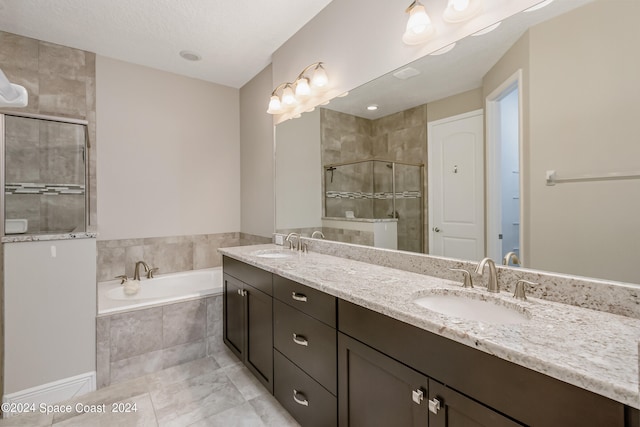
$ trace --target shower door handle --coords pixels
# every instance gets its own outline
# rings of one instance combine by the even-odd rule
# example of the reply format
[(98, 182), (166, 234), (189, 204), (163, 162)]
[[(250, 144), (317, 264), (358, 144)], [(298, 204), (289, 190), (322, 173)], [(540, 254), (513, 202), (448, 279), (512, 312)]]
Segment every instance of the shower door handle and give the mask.
[(433, 227), (432, 230), (437, 233), (442, 232), (440, 231), (442, 230), (437, 227)]

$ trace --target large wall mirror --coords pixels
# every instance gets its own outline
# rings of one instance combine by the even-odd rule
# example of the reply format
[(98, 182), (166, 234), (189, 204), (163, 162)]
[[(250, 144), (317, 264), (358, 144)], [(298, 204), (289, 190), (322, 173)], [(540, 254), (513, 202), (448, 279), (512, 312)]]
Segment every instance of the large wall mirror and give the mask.
[(330, 104), (276, 126), (276, 231), (310, 233), (321, 229), (329, 239), (478, 261), (487, 254), (497, 260), (514, 251), (523, 267), (640, 284), (640, 142), (634, 127), (640, 115), (640, 25), (640, 3), (634, 0), (556, 0), (542, 10), (514, 15), (489, 33), (461, 39), (451, 51), (428, 56), (351, 91), (347, 97), (334, 99)]

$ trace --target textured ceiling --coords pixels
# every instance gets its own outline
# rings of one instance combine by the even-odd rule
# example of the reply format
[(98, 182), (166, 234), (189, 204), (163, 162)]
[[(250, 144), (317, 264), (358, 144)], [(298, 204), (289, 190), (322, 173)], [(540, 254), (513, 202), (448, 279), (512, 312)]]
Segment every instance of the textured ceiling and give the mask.
[[(278, 0), (243, 2), (225, 0), (0, 0), (0, 30), (97, 53), (101, 55), (151, 67), (237, 88), (242, 86), (270, 63), (272, 53), (327, 5), (332, 0)], [(181, 50), (195, 51), (202, 56), (202, 61), (190, 62), (178, 56)]]

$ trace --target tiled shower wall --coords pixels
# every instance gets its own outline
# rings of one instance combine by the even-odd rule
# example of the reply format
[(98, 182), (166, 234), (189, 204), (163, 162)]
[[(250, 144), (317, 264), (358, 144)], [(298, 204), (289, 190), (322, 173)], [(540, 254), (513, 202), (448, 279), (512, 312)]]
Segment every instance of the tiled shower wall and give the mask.
[[(401, 162), (427, 164), (427, 104), (374, 120), (369, 120), (359, 117), (326, 109), (321, 109), (321, 153), (323, 165), (375, 158)], [(422, 179), (422, 186), (418, 183), (408, 183), (412, 188), (416, 184), (422, 191), (422, 199), (397, 199), (396, 210), (399, 214), (398, 229), (398, 249), (420, 252), (420, 240), (414, 237), (420, 234), (421, 222), (426, 243), (428, 237), (426, 219), (426, 176), (417, 178), (419, 174), (410, 173), (411, 179)], [(364, 216), (361, 204), (366, 203), (373, 208), (375, 217), (385, 217), (393, 211), (390, 203), (383, 202), (372, 204), (370, 200), (354, 200), (346, 198), (337, 200), (339, 206), (332, 206), (339, 212), (353, 210), (356, 216)], [(334, 185), (339, 180), (349, 183), (349, 191), (371, 191), (372, 173), (364, 169), (365, 174), (359, 174), (367, 165), (348, 168), (350, 176), (342, 176), (334, 171)], [(391, 175), (383, 168), (382, 173), (376, 173), (376, 190), (391, 191)], [(324, 171), (323, 193), (327, 190), (336, 190), (328, 183), (331, 172)], [(361, 243), (340, 239), (348, 234), (332, 231), (337, 241)], [(325, 201), (323, 196), (323, 210)]]
[[(88, 120), (89, 146), (87, 157), (89, 168), (89, 181), (87, 186), (89, 209), (89, 224), (96, 225), (96, 139), (95, 86), (95, 53), (88, 52), (0, 31), (0, 66), (11, 82), (26, 87), (29, 97), (29, 102), (27, 107), (14, 110), (30, 113)], [(88, 231), (95, 231), (95, 227), (90, 227)]]
[(97, 271), (97, 278), (98, 282), (110, 280), (117, 276), (125, 274), (131, 278), (134, 274), (135, 262), (142, 260), (152, 267), (157, 267), (160, 274), (221, 266), (221, 255), (217, 252), (218, 248), (225, 247), (266, 243), (270, 243), (272, 239), (243, 233), (227, 233), (131, 239), (111, 240), (98, 240), (97, 245), (98, 258)]

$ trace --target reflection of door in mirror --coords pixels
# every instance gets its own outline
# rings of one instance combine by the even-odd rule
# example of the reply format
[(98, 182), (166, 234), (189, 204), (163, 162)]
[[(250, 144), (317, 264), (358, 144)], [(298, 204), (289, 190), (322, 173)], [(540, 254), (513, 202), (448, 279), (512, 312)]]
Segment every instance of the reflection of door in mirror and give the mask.
[(521, 192), (520, 167), (521, 137), (522, 133), (520, 112), (522, 71), (518, 70), (515, 74), (505, 81), (487, 97), (487, 203), (487, 246), (488, 256), (500, 261), (509, 252), (514, 252), (519, 260), (519, 265), (523, 265), (523, 257), (521, 249)]
[(484, 117), (482, 110), (472, 112), (447, 118), (428, 123), (429, 157), (429, 185), (430, 245), (429, 254), (455, 258), (476, 260), (484, 257), (484, 129), (483, 125)]

